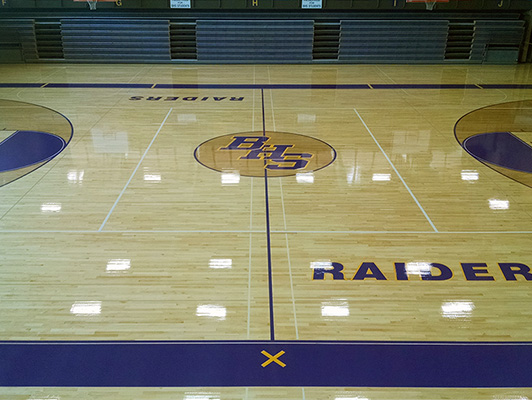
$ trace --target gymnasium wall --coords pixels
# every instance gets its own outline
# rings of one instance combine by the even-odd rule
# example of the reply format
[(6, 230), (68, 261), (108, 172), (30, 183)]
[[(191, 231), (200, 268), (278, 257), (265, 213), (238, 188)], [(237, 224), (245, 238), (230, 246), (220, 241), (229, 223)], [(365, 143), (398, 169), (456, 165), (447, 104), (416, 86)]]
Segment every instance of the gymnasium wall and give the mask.
[[(98, 2), (95, 10), (90, 10), (87, 1), (57, 0), (0, 0), (0, 62), (94, 62), (233, 63), (424, 63), (507, 64), (530, 61), (532, 53), (528, 51), (531, 33), (530, 12), (532, 0), (451, 0), (446, 3), (438, 3), (429, 11), (426, 4), (401, 0), (118, 0), (114, 2)], [(302, 9), (309, 6), (322, 8)]]
[[(325, 11), (420, 11), (427, 9), (425, 4), (415, 0), (315, 0), (311, 2), (305, 0), (174, 0), (113, 0), (98, 4), (98, 9), (103, 10), (121, 12), (127, 10), (136, 10), (143, 11), (156, 10), (183, 11), (187, 9), (192, 10), (225, 10), (229, 11), (240, 10), (263, 10), (274, 11), (291, 10), (303, 12), (310, 9)], [(490, 11), (503, 12), (508, 10), (519, 11), (531, 10), (530, 0), (449, 0), (436, 5), (436, 11)], [(0, 0), (0, 11), (27, 10), (84, 10), (89, 9), (84, 1), (64, 0)]]

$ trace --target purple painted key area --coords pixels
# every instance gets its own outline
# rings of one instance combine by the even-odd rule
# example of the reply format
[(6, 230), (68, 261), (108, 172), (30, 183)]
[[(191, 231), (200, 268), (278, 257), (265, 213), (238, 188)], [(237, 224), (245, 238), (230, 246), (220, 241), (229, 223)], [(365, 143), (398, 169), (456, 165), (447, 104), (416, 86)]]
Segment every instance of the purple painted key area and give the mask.
[(469, 137), (463, 143), (464, 148), (473, 156), (481, 161), (487, 162), (495, 165), (519, 171), (532, 173), (532, 147), (520, 139), (509, 132), (489, 132)]
[(0, 172), (18, 169), (26, 167), (51, 159), (64, 149), (66, 142), (60, 137), (46, 132), (30, 131), (17, 131), (0, 143)]

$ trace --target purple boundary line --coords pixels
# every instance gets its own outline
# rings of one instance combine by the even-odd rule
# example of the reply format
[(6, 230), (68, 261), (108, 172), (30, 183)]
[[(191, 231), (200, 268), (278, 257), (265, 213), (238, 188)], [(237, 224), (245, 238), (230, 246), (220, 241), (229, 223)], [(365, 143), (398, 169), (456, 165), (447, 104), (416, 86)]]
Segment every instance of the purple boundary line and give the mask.
[(347, 89), (367, 89), (371, 90), (386, 89), (497, 89), (532, 89), (532, 84), (150, 84), (138, 83), (134, 84), (128, 83), (0, 83), (0, 88), (93, 88), (138, 89), (330, 89), (334, 90)]

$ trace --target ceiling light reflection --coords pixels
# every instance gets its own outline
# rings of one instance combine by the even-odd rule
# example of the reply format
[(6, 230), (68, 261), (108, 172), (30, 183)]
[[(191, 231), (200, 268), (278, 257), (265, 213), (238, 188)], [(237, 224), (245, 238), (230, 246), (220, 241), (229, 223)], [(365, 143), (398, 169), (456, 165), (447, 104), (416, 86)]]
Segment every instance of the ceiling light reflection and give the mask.
[(370, 400), (366, 397), (361, 397), (357, 396), (353, 397), (346, 397), (342, 396), (338, 397), (339, 396), (335, 397), (335, 400)]
[(37, 398), (31, 397), (26, 400), (60, 400), (60, 397), (54, 396), (47, 396), (45, 397), (41, 397)]
[(475, 170), (462, 170), (461, 173), (461, 179), (465, 181), (477, 181), (479, 178), (479, 173)]
[(82, 171), (72, 170), (67, 173), (67, 178), (70, 183), (82, 183), (84, 176), (84, 171)]
[(209, 262), (209, 268), (218, 269), (228, 269), (232, 268), (232, 259), (210, 259)]
[(226, 307), (221, 306), (217, 305), (200, 305), (197, 307), (196, 314), (198, 316), (216, 318), (221, 320), (225, 320), (227, 313)]
[(41, 205), (41, 212), (46, 212), (48, 213), (53, 212), (60, 212), (62, 208), (62, 207), (61, 203), (45, 203)]
[(221, 182), (223, 186), (231, 185), (235, 185), (239, 184), (240, 180), (240, 175), (238, 171), (232, 171), (230, 172), (222, 172), (221, 177)]
[(442, 303), (441, 309), (441, 313), (442, 317), (453, 319), (458, 318), (466, 318), (471, 316), (473, 311), (475, 307), (473, 302), (469, 301), (453, 301), (447, 302)]
[(60, 400), (60, 397), (54, 396), (50, 397), (49, 396), (45, 397), (41, 397), (37, 398), (31, 397), (26, 400)]
[(330, 269), (332, 270), (333, 269), (332, 262), (330, 261), (316, 261), (310, 263), (310, 268), (313, 269), (326, 269), (324, 270)]
[(322, 302), (321, 311), (322, 316), (327, 317), (344, 317), (350, 315), (348, 303), (346, 302)]
[(93, 128), (91, 131), (92, 140), (93, 144), (94, 152), (98, 153), (115, 154), (123, 154), (127, 158), (129, 152), (128, 143), (128, 133), (124, 131), (120, 132), (115, 132), (111, 133), (107, 130), (97, 129)]
[(489, 200), (489, 208), (493, 210), (500, 210), (509, 209), (509, 202), (508, 200), (490, 199)]
[(163, 179), (162, 178), (160, 174), (144, 174), (144, 180), (147, 181), (155, 182), (159, 182)]
[(349, 184), (360, 182), (360, 174), (359, 167), (357, 166), (349, 169), (349, 170), (347, 173), (347, 183)]
[(411, 262), (406, 264), (405, 268), (407, 273), (410, 275), (427, 276), (431, 275), (431, 271), (432, 267), (430, 263), (424, 262)]
[(298, 114), (298, 123), (315, 123), (316, 121), (316, 115), (314, 114)]
[(109, 273), (115, 273), (124, 272), (130, 269), (131, 265), (131, 260), (129, 259), (113, 259), (108, 261), (107, 265), (106, 270)]
[(187, 400), (220, 400), (220, 394), (214, 393), (196, 393), (192, 394), (185, 394), (184, 398), (182, 399)]
[(313, 172), (303, 172), (301, 173), (296, 173), (296, 181), (299, 183), (314, 183), (314, 176)]
[(375, 173), (372, 177), (372, 181), (390, 181), (391, 179), (391, 174), (384, 174)]
[(102, 301), (81, 301), (79, 302), (75, 302), (72, 306), (70, 310), (71, 313), (80, 316), (86, 316), (97, 315), (101, 313), (101, 307)]
[(193, 123), (197, 122), (197, 118), (195, 114), (178, 114), (177, 119), (179, 123)]

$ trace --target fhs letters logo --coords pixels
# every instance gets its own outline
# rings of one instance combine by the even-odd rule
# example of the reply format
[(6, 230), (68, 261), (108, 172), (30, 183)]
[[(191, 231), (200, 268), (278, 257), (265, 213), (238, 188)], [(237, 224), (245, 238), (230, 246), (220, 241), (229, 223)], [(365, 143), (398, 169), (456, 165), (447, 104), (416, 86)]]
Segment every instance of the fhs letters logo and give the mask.
[(225, 147), (218, 149), (221, 151), (227, 150), (232, 151), (240, 151), (246, 153), (238, 158), (241, 160), (264, 160), (264, 169), (273, 170), (303, 170), (308, 164), (313, 155), (312, 153), (302, 153), (286, 152), (295, 146), (291, 144), (269, 144), (271, 138), (266, 136), (237, 136), (232, 138), (231, 143)]
[(217, 137), (204, 142), (195, 149), (194, 156), (199, 163), (211, 169), (221, 172), (237, 173), (242, 176), (265, 177), (277, 177), (288, 176), (316, 171), (325, 167), (332, 163), (336, 157), (336, 152), (330, 145), (318, 139), (307, 136), (292, 133), (276, 132), (246, 132)]

